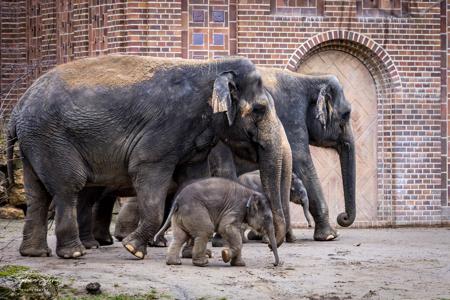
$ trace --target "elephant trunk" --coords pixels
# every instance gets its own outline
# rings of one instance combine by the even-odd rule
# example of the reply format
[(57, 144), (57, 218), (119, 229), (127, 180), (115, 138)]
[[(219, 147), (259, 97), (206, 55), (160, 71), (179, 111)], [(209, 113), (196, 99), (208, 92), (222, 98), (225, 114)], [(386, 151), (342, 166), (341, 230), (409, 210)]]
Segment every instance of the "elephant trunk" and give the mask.
[(268, 199), (269, 199), (273, 216), (273, 222), (276, 239), (276, 245), (279, 246), (283, 243), (286, 233), (286, 223), (281, 198), (280, 187), (282, 170), (282, 158), (280, 157), (274, 159), (274, 156), (265, 150), (259, 150), (260, 168), (260, 174), (263, 190)]
[(355, 147), (351, 127), (347, 124), (345, 132), (348, 138), (344, 139), (346, 141), (339, 145), (337, 149), (339, 154), (341, 167), (341, 171), (343, 183), (345, 202), (345, 212), (339, 214), (337, 218), (337, 222), (340, 226), (347, 227), (351, 225), (354, 221), (356, 217), (356, 212), (355, 189), (356, 184), (355, 157)]
[(266, 142), (261, 138), (265, 135), (261, 135), (260, 141), (262, 143), (258, 151), (260, 174), (263, 190), (270, 202), (273, 216), (277, 246), (279, 246), (283, 243), (289, 224), (289, 202), (291, 181), (292, 163), (292, 156), (291, 151), (284, 129), (278, 119), (278, 124), (277, 128), (271, 128), (271, 134), (266, 136), (270, 136), (271, 141)]
[(289, 205), (291, 192), (292, 176), (292, 152), (286, 135), (282, 126), (280, 128), (281, 145), (282, 149), (282, 169), (281, 182), (280, 189), (281, 189), (280, 193), (283, 209), (284, 214), (286, 222), (286, 233), (290, 230), (291, 226), (290, 213)]
[(277, 242), (276, 240), (274, 228), (272, 224), (270, 224), (268, 229), (267, 232), (268, 238), (269, 236), (270, 247), (273, 252), (275, 261), (274, 264), (274, 266), (278, 266), (280, 262), (277, 248)]

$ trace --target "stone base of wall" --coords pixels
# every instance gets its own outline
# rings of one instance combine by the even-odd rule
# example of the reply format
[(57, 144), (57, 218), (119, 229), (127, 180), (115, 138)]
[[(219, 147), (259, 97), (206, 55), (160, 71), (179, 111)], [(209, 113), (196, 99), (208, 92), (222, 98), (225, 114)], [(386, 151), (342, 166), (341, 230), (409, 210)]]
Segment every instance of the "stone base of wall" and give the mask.
[(447, 207), (442, 207), (442, 224), (445, 225), (450, 225), (450, 207), (446, 206)]

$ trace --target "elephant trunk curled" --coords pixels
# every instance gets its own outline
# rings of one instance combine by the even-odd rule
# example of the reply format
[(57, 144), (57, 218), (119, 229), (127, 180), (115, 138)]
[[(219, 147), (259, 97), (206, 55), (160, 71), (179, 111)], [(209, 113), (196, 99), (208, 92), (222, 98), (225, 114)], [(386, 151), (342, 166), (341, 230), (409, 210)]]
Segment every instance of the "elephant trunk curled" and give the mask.
[(345, 133), (348, 138), (344, 139), (344, 142), (338, 145), (337, 150), (339, 154), (341, 167), (341, 171), (343, 183), (345, 202), (345, 212), (339, 214), (337, 218), (337, 222), (340, 226), (347, 227), (351, 225), (354, 221), (356, 217), (356, 212), (355, 189), (356, 184), (355, 147), (352, 132), (350, 125), (347, 125), (345, 129)]

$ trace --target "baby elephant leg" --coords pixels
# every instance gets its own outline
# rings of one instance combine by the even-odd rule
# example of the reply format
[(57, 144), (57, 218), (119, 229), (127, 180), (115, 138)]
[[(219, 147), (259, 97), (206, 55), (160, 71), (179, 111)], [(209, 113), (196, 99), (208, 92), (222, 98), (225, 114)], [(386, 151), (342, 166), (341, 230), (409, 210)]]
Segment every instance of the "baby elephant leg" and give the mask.
[(192, 252), (192, 261), (194, 265), (199, 266), (206, 266), (208, 263), (207, 248), (207, 244), (209, 240), (210, 237), (212, 236), (213, 232), (207, 232), (199, 235), (195, 237), (194, 242), (194, 246)]
[(172, 223), (173, 236), (173, 240), (170, 245), (168, 249), (166, 260), (166, 264), (169, 265), (179, 265), (181, 264), (181, 260), (179, 255), (182, 246), (189, 238), (188, 234), (179, 227), (176, 223)]
[(222, 235), (224, 239), (228, 242), (229, 248), (222, 250), (222, 257), (223, 261), (227, 263), (231, 260), (230, 264), (233, 266), (245, 266), (245, 262), (243, 260), (241, 255), (242, 245), (242, 239), (239, 226), (230, 225), (226, 225), (223, 229)]
[[(194, 240), (195, 239), (189, 238), (188, 242), (185, 244), (182, 250), (182, 258), (192, 258), (192, 253), (194, 244)], [(206, 251), (206, 255), (207, 257), (212, 258), (212, 253), (211, 249), (207, 249)]]

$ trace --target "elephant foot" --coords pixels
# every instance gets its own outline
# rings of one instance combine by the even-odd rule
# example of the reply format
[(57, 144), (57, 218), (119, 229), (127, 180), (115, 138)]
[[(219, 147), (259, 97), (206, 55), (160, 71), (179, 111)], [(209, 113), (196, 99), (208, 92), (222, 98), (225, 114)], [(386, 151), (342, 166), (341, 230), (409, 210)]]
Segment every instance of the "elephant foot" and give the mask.
[(183, 247), (182, 252), (182, 258), (192, 258), (192, 253), (193, 247), (190, 245), (187, 244)]
[(119, 241), (123, 241), (128, 235), (129, 234), (119, 232), (118, 234), (117, 230), (114, 234), (114, 237)]
[(333, 228), (328, 224), (322, 225), (316, 224), (314, 234), (314, 240), (319, 241), (330, 241), (336, 239), (339, 235), (339, 233)]
[(168, 257), (166, 260), (166, 264), (169, 265), (181, 265), (182, 263), (180, 258), (178, 257)]
[(204, 267), (208, 265), (208, 259), (205, 254), (205, 257), (200, 258), (196, 258), (192, 260), (193, 264), (193, 265), (201, 267)]
[(227, 244), (223, 238), (219, 235), (216, 234), (213, 238), (211, 242), (212, 242), (212, 246), (215, 247), (225, 247)]
[(111, 236), (110, 239), (105, 239), (107, 240), (101, 239), (96, 239), (100, 245), (101, 246), (106, 246), (113, 245), (114, 243), (114, 241)]
[(221, 255), (222, 253), (222, 260), (226, 263), (230, 262), (231, 258), (231, 250), (229, 249), (223, 249)]
[(73, 258), (77, 258), (82, 256), (86, 254), (85, 248), (84, 246), (80, 244), (80, 245), (72, 247), (69, 247), (57, 246), (56, 252), (59, 257), (67, 259)]
[(115, 242), (114, 241), (110, 233), (108, 232), (109, 233), (101, 234), (94, 234), (95, 239), (100, 245), (101, 246), (106, 246), (111, 245)]
[(286, 242), (289, 243), (294, 243), (297, 239), (295, 235), (294, 234), (292, 228), (291, 230), (290, 228), (286, 234)]
[(156, 242), (152, 240), (148, 243), (149, 248), (150, 247), (167, 247), (167, 245), (168, 241), (166, 240), (164, 236), (160, 235), (158, 238), (158, 240)]
[(253, 230), (252, 230), (248, 232), (247, 236), (248, 240), (262, 240), (263, 237), (255, 231)]
[[(182, 258), (192, 258), (192, 247), (189, 247), (187, 246), (183, 248), (182, 253)], [(213, 257), (211, 249), (206, 249), (206, 257), (211, 258)]]
[(22, 256), (31, 257), (50, 257), (52, 254), (52, 250), (47, 246), (40, 247), (26, 246), (22, 244), (20, 247), (19, 251)]
[(130, 236), (129, 236), (122, 241), (123, 246), (132, 254), (136, 257), (140, 259), (144, 258), (147, 252), (146, 251), (146, 243), (143, 243), (136, 239), (134, 239)]
[(212, 252), (210, 249), (207, 249), (205, 253), (206, 253), (206, 257), (211, 258), (213, 257)]
[(242, 267), (246, 266), (245, 262), (241, 259), (243, 258), (233, 258), (230, 263), (231, 266), (235, 266)]
[(83, 245), (86, 249), (98, 248), (100, 247), (100, 243), (96, 240), (92, 238), (93, 239), (81, 239), (81, 241)]

